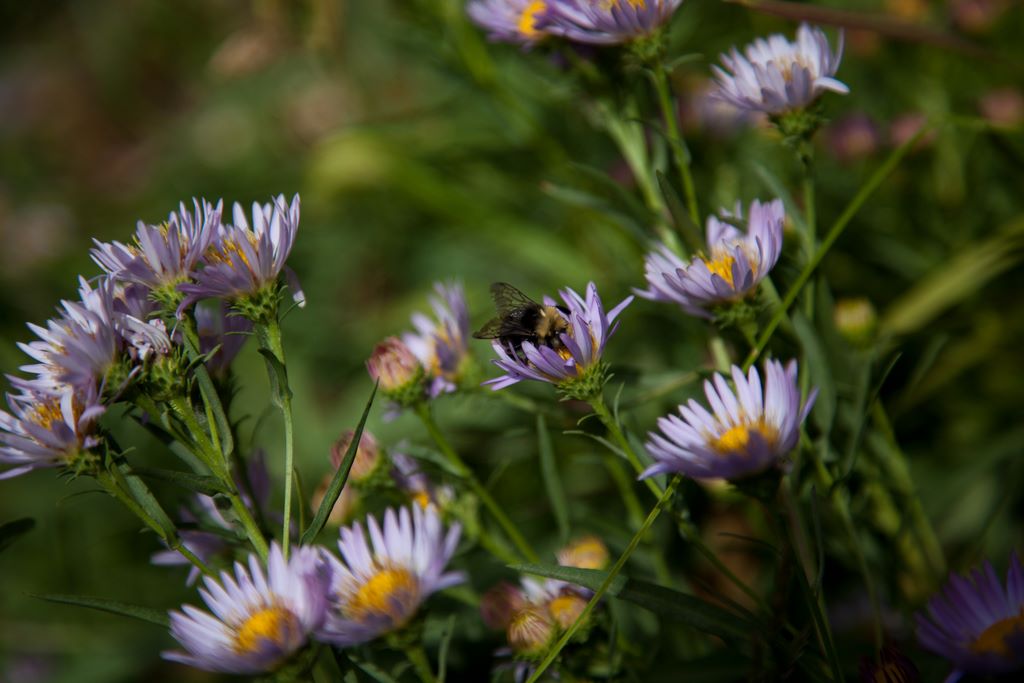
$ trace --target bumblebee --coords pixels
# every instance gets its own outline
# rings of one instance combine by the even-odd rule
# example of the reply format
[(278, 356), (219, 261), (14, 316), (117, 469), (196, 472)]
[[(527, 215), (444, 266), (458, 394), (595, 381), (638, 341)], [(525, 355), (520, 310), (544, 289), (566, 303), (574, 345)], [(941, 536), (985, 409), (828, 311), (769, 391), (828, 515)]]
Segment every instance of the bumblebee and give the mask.
[(473, 333), (473, 337), (479, 339), (499, 339), (503, 345), (510, 347), (519, 358), (525, 360), (522, 348), (523, 342), (530, 342), (536, 345), (544, 345), (559, 351), (564, 347), (559, 336), (569, 330), (568, 309), (562, 306), (551, 306), (538, 303), (510, 284), (502, 282), (491, 284), (490, 291), (497, 309), (497, 316), (488, 321), (481, 329)]

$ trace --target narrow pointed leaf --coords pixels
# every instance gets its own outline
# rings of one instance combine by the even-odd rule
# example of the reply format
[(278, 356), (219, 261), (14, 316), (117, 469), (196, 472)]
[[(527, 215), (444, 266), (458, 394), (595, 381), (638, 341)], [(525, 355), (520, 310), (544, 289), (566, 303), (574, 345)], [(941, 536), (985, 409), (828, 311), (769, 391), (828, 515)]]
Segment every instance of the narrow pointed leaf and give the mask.
[(812, 386), (818, 387), (818, 396), (812, 411), (812, 416), (817, 426), (826, 436), (830, 433), (836, 410), (836, 386), (833, 378), (834, 374), (829, 366), (825, 352), (813, 326), (801, 312), (796, 312), (792, 317), (793, 326), (806, 358)]
[(302, 535), (300, 542), (304, 545), (312, 543), (323, 528), (348, 478), (361, 438), (378, 386), (375, 384), (349, 446), (340, 465), (334, 475), (320, 505), (309, 526)]
[(50, 602), (84, 607), (144, 621), (166, 628), (170, 625), (169, 617), (166, 612), (150, 608), (98, 597), (60, 594), (46, 594), (33, 596), (41, 599)]
[(683, 202), (663, 172), (657, 171), (657, 179), (660, 190), (664, 198), (677, 231), (682, 235), (687, 246), (693, 253), (702, 250), (702, 244), (699, 227), (694, 224)]
[(452, 637), (455, 629), (455, 615), (451, 615), (447, 620), (441, 637), (438, 652), (438, 666), (437, 683), (445, 683), (447, 670), (447, 659)]
[(289, 387), (287, 376), (287, 369), (270, 349), (264, 348), (260, 348), (258, 351), (264, 358), (268, 368), (272, 385), (272, 398), (275, 405), (279, 407), (283, 405), (284, 401), (292, 397), (292, 393)]
[(135, 467), (130, 470), (132, 474), (146, 479), (172, 483), (188, 490), (209, 496), (215, 495), (227, 492), (223, 485), (214, 477), (174, 470), (158, 468)]

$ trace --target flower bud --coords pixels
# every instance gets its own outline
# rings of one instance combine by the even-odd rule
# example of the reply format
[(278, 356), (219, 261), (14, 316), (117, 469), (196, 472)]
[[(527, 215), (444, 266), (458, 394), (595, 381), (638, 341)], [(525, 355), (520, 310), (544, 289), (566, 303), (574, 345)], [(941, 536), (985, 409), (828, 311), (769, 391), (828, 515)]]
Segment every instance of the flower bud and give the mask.
[(541, 655), (556, 634), (555, 624), (542, 609), (532, 606), (516, 612), (510, 620), (507, 630), (507, 638), (510, 646), (515, 653), (519, 655), (529, 657)]
[(583, 612), (589, 602), (575, 592), (567, 592), (556, 597), (549, 601), (547, 607), (551, 616), (561, 629), (567, 629), (576, 621)]
[[(349, 474), (350, 479), (355, 482), (362, 482), (367, 480), (375, 471), (381, 459), (381, 451), (378, 443), (374, 436), (368, 431), (363, 431), (360, 440)], [(331, 461), (334, 468), (339, 468), (351, 444), (354, 434), (354, 430), (346, 430), (331, 447)]]
[(378, 382), (385, 395), (403, 405), (410, 405), (423, 396), (423, 386), (424, 370), (415, 356), (405, 344), (396, 337), (389, 337), (375, 347), (366, 364), (370, 377)]
[(980, 112), (987, 122), (997, 129), (1010, 131), (1019, 129), (1024, 121), (1024, 94), (1016, 88), (1009, 87), (991, 90), (982, 96), (978, 104)]
[(575, 540), (558, 551), (557, 556), (560, 565), (586, 569), (603, 569), (607, 566), (609, 558), (609, 551), (601, 539), (593, 535), (588, 535)]
[[(327, 523), (332, 526), (340, 526), (348, 520), (356, 508), (358, 501), (358, 495), (354, 488), (345, 485), (327, 518)], [(333, 472), (324, 477), (311, 497), (311, 508), (314, 515), (319, 508), (326, 494), (333, 476)]]
[(518, 587), (508, 582), (501, 582), (490, 589), (482, 596), (480, 606), (481, 616), (485, 624), (491, 629), (507, 629), (512, 621), (513, 616), (527, 606), (526, 598)]
[(846, 298), (837, 301), (833, 311), (834, 324), (842, 336), (851, 344), (858, 347), (866, 346), (870, 343), (874, 336), (877, 325), (877, 315), (873, 306), (867, 298)]

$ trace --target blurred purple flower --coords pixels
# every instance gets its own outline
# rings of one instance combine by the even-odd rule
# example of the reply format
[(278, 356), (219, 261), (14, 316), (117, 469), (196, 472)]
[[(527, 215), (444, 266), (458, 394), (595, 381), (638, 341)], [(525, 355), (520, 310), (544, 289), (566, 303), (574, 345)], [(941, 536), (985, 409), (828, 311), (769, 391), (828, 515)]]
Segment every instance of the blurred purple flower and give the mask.
[[(434, 484), (422, 469), (418, 461), (414, 458), (402, 452), (392, 452), (389, 456), (392, 463), (391, 476), (397, 488), (407, 494), (411, 500), (424, 508), (432, 504), (443, 508), (454, 496), (454, 492), (450, 486), (444, 485), (438, 486)], [(402, 443), (397, 447), (402, 449)]]
[(870, 156), (878, 149), (881, 141), (881, 135), (878, 127), (870, 117), (863, 113), (855, 113), (844, 117), (829, 125), (824, 132), (826, 145), (828, 149), (836, 159), (842, 163), (851, 163)]
[(186, 650), (162, 652), (163, 658), (210, 671), (244, 674), (255, 674), (272, 671), (308, 642), (310, 636), (324, 621), (331, 577), (322, 560), (322, 551), (309, 547), (295, 547), (289, 560), (285, 561), (276, 541), (271, 547), (265, 568), (255, 555), (249, 555), (248, 567), (236, 562), (233, 577), (227, 572), (221, 573), (219, 582), (211, 577), (204, 577), (205, 588), (198, 591), (213, 614), (188, 605), (170, 613), (171, 633)]
[(815, 402), (817, 390), (813, 390), (802, 406), (795, 360), (784, 366), (778, 361), (770, 360), (765, 363), (766, 380), (763, 388), (758, 370), (752, 367), (746, 377), (738, 366), (731, 368), (735, 394), (721, 373), (704, 383), (704, 390), (713, 415), (693, 399), (678, 408), (681, 418), (672, 414), (658, 419), (659, 432), (649, 432), (646, 447), (657, 462), (642, 473), (641, 478), (672, 472), (699, 479), (721, 478), (738, 479), (759, 473), (774, 465), (797, 445), (800, 427)]
[[(587, 287), (585, 299), (569, 287), (559, 293), (565, 304), (568, 331), (560, 335), (561, 347), (557, 350), (549, 346), (525, 341), (521, 345), (521, 355), (515, 348), (505, 346), (499, 338), (492, 341), (492, 345), (499, 358), (491, 361), (506, 373), (484, 383), (496, 391), (524, 380), (534, 380), (557, 384), (582, 378), (601, 363), (605, 345), (617, 328), (616, 318), (633, 300), (632, 296), (627, 297), (606, 314), (595, 285), (592, 281)], [(546, 296), (544, 300), (545, 305), (556, 306), (555, 300)]]
[(401, 629), (414, 616), (422, 602), (433, 593), (465, 581), (464, 573), (444, 571), (458, 543), (461, 527), (456, 523), (445, 532), (437, 508), (414, 505), (396, 512), (393, 508), (385, 511), (383, 527), (371, 515), (366, 522), (370, 543), (360, 523), (341, 528), (338, 547), (345, 562), (324, 551), (334, 579), (330, 588), (331, 604), (326, 621), (317, 634), (318, 639), (340, 647), (347, 647), (370, 641), (383, 634)]
[(199, 338), (200, 353), (208, 354), (219, 346), (218, 351), (206, 362), (210, 372), (216, 375), (221, 375), (225, 373), (249, 337), (252, 330), (252, 322), (240, 315), (232, 313), (223, 301), (218, 301), (203, 305), (198, 305), (195, 310), (196, 325)]
[(742, 55), (735, 47), (719, 57), (725, 68), (712, 66), (718, 85), (717, 96), (738, 108), (775, 115), (805, 108), (814, 102), (825, 90), (847, 95), (849, 88), (834, 78), (842, 57), (843, 36), (840, 32), (838, 49), (833, 52), (823, 31), (801, 23), (795, 42), (790, 42), (780, 33), (756, 40), (746, 47)]
[(539, 19), (550, 0), (471, 0), (467, 7), (467, 13), (472, 21), (488, 32), (488, 38), (493, 41), (530, 45), (546, 37), (547, 33), (538, 27)]
[(179, 204), (179, 211), (170, 213), (167, 221), (161, 225), (147, 225), (139, 220), (133, 245), (126, 245), (117, 241), (106, 243), (94, 240), (96, 247), (91, 251), (93, 260), (115, 280), (142, 285), (154, 290), (173, 287), (187, 280), (189, 274), (206, 251), (219, 228), (222, 210), (222, 201), (215, 206), (205, 200), (193, 199), (194, 213), (189, 213), (184, 203)]
[(774, 266), (781, 253), (785, 215), (782, 201), (777, 199), (764, 204), (756, 199), (750, 206), (746, 235), (735, 226), (743, 224), (742, 208), (738, 203), (734, 214), (723, 213), (722, 218), (710, 216), (707, 222), (708, 257), (696, 256), (687, 264), (666, 246), (662, 245), (645, 257), (645, 274), (648, 290), (634, 290), (638, 295), (649, 300), (678, 303), (688, 314), (711, 319), (708, 308), (742, 299), (751, 293)]
[(627, 42), (652, 34), (669, 21), (683, 0), (603, 0), (599, 3), (592, 0), (548, 0), (547, 10), (541, 14), (537, 26), (552, 35), (566, 38), (575, 42), (599, 45), (609, 45)]
[(412, 317), (412, 322), (417, 332), (402, 334), (402, 340), (424, 368), (428, 379), (428, 395), (432, 398), (442, 393), (450, 393), (456, 390), (463, 362), (468, 357), (469, 315), (462, 286), (457, 283), (448, 284), (435, 283), (434, 289), (437, 295), (428, 300), (435, 315), (434, 320), (421, 313), (415, 313)]
[(989, 561), (971, 571), (968, 576), (951, 575), (941, 592), (932, 597), (925, 610), (916, 614), (917, 636), (921, 646), (950, 660), (960, 673), (980, 675), (1001, 674), (1024, 670), (1024, 573), (1019, 556), (1016, 552), (1011, 555), (1005, 588)]
[(294, 300), (301, 306), (305, 303), (304, 295), (294, 274), (285, 264), (293, 246), (299, 225), (300, 201), (297, 194), (289, 206), (282, 194), (268, 204), (253, 203), (251, 228), (243, 207), (237, 203), (233, 206), (233, 225), (221, 223), (214, 240), (202, 258), (202, 267), (193, 273), (194, 283), (183, 283), (178, 288), (188, 296), (179, 308), (179, 315), (192, 303), (205, 298), (219, 298), (232, 301), (257, 294), (269, 287), (275, 287), (282, 272), (287, 279)]

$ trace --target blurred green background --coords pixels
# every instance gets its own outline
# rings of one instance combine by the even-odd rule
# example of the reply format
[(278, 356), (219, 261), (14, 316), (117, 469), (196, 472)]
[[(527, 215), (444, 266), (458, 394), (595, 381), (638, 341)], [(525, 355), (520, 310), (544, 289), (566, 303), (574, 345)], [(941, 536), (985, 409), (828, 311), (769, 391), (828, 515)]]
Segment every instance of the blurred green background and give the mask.
[[(127, 240), (138, 219), (154, 224), (193, 195), (248, 204), (281, 193), (302, 195), (302, 225), (291, 261), (310, 303), (285, 319), (286, 343), (296, 396), (298, 461), (308, 491), (327, 469), (330, 443), (355, 421), (371, 387), (362, 364), (377, 339), (406, 330), (436, 280), (464, 281), (476, 326), (491, 315), (487, 284), (505, 279), (534, 295), (595, 280), (608, 303), (643, 285), (642, 256), (653, 236), (641, 212), (611, 187), (633, 190), (631, 177), (608, 138), (591, 127), (585, 97), (546, 52), (491, 45), (463, 19), (461, 1), (106, 1), (0, 3), (0, 369), (11, 372), (24, 360), (14, 342), (30, 340), (24, 321), (43, 322), (60, 298), (74, 297), (77, 275), (98, 273), (88, 256), (91, 238)], [(840, 6), (971, 42), (973, 52), (865, 31), (848, 31), (840, 76), (853, 94), (826, 101), (831, 124), (818, 136), (819, 224), (827, 227), (888, 152), (923, 115), (945, 124), (912, 153), (857, 216), (822, 267), (830, 286), (820, 308), (827, 317), (830, 298), (868, 297), (895, 340), (879, 363), (895, 362), (880, 391), (953, 567), (988, 556), (1002, 566), (1010, 549), (1021, 546), (1024, 377), (1021, 250), (1024, 231), (1024, 95), (1020, 89), (1024, 12), (1019, 3), (976, 0), (857, 2)], [(205, 674), (162, 663), (155, 654), (172, 643), (165, 633), (117, 617), (42, 603), (32, 593), (94, 594), (164, 609), (195, 598), (181, 571), (146, 564), (158, 542), (89, 482), (65, 482), (43, 472), (0, 483), (0, 522), (33, 516), (38, 527), (0, 556), (0, 681), (212, 680)], [(726, 112), (703, 104), (709, 62), (729, 46), (775, 30), (792, 33), (794, 22), (711, 0), (687, 0), (672, 26), (674, 51), (704, 55), (673, 74), (703, 212), (796, 187), (798, 168), (764, 126), (736, 124)], [(490, 398), (460, 397), (442, 402), (440, 420), (466, 457), (494, 476), (495, 491), (540, 547), (554, 549), (548, 505), (539, 491), (533, 418)], [(668, 307), (639, 300), (628, 310), (609, 354), (628, 401), (705, 363), (706, 326)], [(578, 528), (607, 532), (621, 511), (606, 502), (610, 489), (590, 439), (559, 437), (558, 451)], [(235, 414), (250, 414), (251, 441), (273, 449), (281, 443), (276, 418), (267, 410), (261, 361), (249, 347), (239, 361), (245, 387)], [(454, 661), (485, 671), (498, 639), (483, 632), (468, 610), (465, 617)], [(638, 435), (696, 387), (678, 383), (626, 419)], [(377, 409), (370, 426), (388, 444), (425, 437), (409, 417), (384, 425)], [(799, 269), (790, 253), (773, 276), (780, 291)], [(472, 581), (481, 590), (502, 575), (500, 568), (482, 567)], [(523, 390), (559, 412), (546, 386)], [(157, 445), (142, 439), (138, 457), (162, 458)], [(553, 426), (571, 430), (576, 420), (562, 409)], [(839, 400), (854, 392), (837, 371)], [(627, 538), (608, 537), (614, 550)]]

